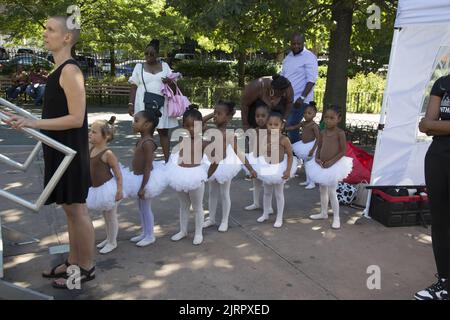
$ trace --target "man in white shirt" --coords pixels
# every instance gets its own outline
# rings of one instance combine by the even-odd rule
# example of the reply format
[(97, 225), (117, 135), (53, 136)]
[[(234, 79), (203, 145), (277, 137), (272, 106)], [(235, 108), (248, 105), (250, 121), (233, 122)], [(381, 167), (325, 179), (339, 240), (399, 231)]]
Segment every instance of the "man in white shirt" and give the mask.
[[(316, 56), (304, 46), (305, 39), (303, 34), (294, 33), (291, 40), (291, 52), (287, 55), (283, 61), (281, 75), (289, 79), (294, 91), (294, 104), (287, 121), (287, 126), (297, 125), (302, 120), (304, 111), (309, 102), (313, 101), (313, 88), (317, 80), (318, 74), (318, 64)], [(300, 140), (299, 132), (296, 130), (294, 131), (289, 131), (288, 134), (292, 144)]]

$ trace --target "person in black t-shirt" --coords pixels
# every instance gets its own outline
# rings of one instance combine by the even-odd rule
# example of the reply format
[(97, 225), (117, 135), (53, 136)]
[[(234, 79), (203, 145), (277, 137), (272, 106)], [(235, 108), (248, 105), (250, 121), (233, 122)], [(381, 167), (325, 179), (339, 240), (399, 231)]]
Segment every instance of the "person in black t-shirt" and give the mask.
[(419, 300), (448, 300), (450, 265), (450, 75), (439, 78), (435, 83), (430, 94), (430, 99), (425, 117), (420, 121), (419, 130), (429, 136), (433, 136), (433, 141), (427, 152), (425, 160), (425, 174), (427, 189), (429, 197), (432, 220), (432, 240), (433, 248), (437, 269), (437, 275), (438, 281), (429, 287), (416, 293), (415, 298)]

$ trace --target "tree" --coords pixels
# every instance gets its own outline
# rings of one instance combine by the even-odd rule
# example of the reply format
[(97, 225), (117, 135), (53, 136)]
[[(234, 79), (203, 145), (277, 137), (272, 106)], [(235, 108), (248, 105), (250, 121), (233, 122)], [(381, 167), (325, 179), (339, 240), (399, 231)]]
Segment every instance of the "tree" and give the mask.
[[(115, 75), (115, 52), (119, 49), (138, 55), (142, 55), (143, 50), (152, 38), (160, 38), (181, 43), (184, 39), (181, 35), (185, 33), (186, 25), (185, 20), (173, 10), (167, 9), (165, 0), (155, 0), (150, 2), (145, 0), (57, 0), (53, 1), (37, 0), (4, 0), (6, 11), (0, 18), (0, 30), (11, 35), (12, 40), (17, 42), (24, 38), (32, 39), (36, 45), (42, 47), (42, 34), (45, 21), (49, 15), (64, 15), (70, 5), (75, 4), (79, 6), (81, 13), (81, 25), (82, 31), (81, 40), (76, 47), (85, 51), (109, 51), (111, 62), (111, 74)], [(179, 35), (173, 33), (175, 29), (179, 31)]]
[(238, 56), (238, 64), (239, 86), (244, 87), (245, 65), (246, 55), (263, 48), (274, 53), (284, 50), (284, 41), (285, 26), (288, 22), (286, 17), (290, 16), (287, 9), (291, 7), (292, 1), (283, 0), (279, 1), (241, 0), (226, 0), (218, 2), (213, 0), (198, 0), (194, 1), (178, 0), (170, 1), (170, 6), (177, 10), (189, 20), (189, 27), (193, 38), (199, 41), (200, 45), (209, 49), (219, 49), (236, 52)]

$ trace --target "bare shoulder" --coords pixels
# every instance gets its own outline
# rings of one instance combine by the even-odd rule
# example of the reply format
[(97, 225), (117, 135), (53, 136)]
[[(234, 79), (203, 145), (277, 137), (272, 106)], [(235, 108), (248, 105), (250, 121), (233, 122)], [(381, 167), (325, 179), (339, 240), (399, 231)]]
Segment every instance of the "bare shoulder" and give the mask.
[(338, 136), (343, 137), (345, 137), (345, 131), (340, 128), (338, 128), (337, 131)]
[(62, 87), (67, 86), (73, 86), (76, 84), (83, 85), (84, 88), (84, 78), (83, 74), (81, 70), (77, 65), (72, 64), (68, 64), (63, 67), (63, 68), (61, 72), (60, 83)]
[(290, 144), (290, 140), (287, 136), (283, 135), (282, 134), (280, 141), (281, 144), (284, 145), (290, 145), (291, 143)]

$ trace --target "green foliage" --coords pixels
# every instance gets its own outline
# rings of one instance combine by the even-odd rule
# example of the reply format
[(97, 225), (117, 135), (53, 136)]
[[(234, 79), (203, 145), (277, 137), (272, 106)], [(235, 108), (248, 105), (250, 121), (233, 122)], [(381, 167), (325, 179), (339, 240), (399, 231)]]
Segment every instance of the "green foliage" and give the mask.
[(264, 60), (260, 59), (252, 60), (246, 62), (245, 67), (246, 71), (246, 75), (249, 80), (255, 79), (264, 76), (271, 76), (275, 74), (279, 73), (280, 69), (281, 69), (281, 65), (273, 61)]
[(230, 80), (235, 78), (235, 71), (232, 63), (226, 63), (211, 61), (185, 60), (187, 61), (180, 61), (174, 65), (174, 70), (178, 72), (182, 73), (183, 76), (188, 77), (213, 78)]

